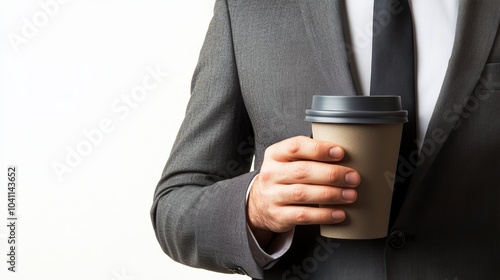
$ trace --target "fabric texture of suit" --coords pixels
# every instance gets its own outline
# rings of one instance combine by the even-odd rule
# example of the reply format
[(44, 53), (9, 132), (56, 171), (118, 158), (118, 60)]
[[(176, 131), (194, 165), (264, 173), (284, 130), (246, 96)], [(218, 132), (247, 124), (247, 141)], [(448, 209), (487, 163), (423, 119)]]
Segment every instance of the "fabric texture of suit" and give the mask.
[[(265, 1), (217, 0), (215, 10), (192, 82), (192, 94), (183, 123), (155, 193), (151, 215), (156, 234), (163, 250), (173, 259), (187, 265), (227, 273), (245, 273), (257, 279), (494, 279), (500, 272), (500, 0), (461, 0), (454, 46), (442, 88), (425, 137), (421, 155), (402, 208), (386, 239), (355, 241), (320, 238), (318, 226), (297, 226), (291, 249), (270, 268), (265, 270), (258, 264), (268, 262), (265, 255), (252, 252), (247, 231), (245, 197), (250, 181), (257, 174), (267, 147), (289, 137), (311, 134), (310, 124), (304, 121), (304, 113), (314, 94), (357, 95), (350, 62), (355, 49), (346, 41), (343, 0), (269, 0)], [(254, 155), (256, 172), (249, 172)]]

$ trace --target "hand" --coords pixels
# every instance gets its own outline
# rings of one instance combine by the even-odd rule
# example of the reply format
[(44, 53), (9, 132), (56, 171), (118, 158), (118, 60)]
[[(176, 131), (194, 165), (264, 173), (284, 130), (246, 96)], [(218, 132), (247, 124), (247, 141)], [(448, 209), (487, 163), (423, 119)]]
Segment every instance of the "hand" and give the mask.
[(345, 218), (345, 213), (342, 209), (328, 208), (318, 208), (317, 204), (339, 205), (353, 203), (357, 198), (355, 187), (359, 185), (361, 179), (359, 175), (354, 169), (334, 164), (344, 158), (344, 150), (333, 143), (307, 138), (302, 136), (287, 139), (271, 146), (265, 151), (264, 160), (260, 172), (255, 179), (251, 188), (247, 205), (248, 224), (262, 248), (266, 247), (273, 234), (289, 231), (297, 225), (320, 224), (332, 224), (342, 222)]

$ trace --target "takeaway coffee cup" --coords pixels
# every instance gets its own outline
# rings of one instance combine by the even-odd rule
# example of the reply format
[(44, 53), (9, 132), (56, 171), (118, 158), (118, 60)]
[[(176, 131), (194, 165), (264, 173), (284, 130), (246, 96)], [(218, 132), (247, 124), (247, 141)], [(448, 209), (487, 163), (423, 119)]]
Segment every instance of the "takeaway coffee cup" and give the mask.
[(321, 235), (326, 237), (344, 239), (375, 239), (387, 236), (392, 196), (394, 175), (396, 170), (403, 125), (407, 120), (407, 111), (402, 110), (400, 96), (334, 96), (314, 95), (311, 109), (306, 110), (306, 120), (312, 123), (313, 139), (324, 140), (338, 144), (345, 149), (345, 157), (339, 164), (350, 167), (358, 171), (361, 177), (361, 184), (357, 187), (358, 198), (355, 203), (348, 205), (320, 205), (320, 207), (333, 207), (343, 209), (346, 213), (346, 220), (341, 223), (332, 225), (321, 225)]

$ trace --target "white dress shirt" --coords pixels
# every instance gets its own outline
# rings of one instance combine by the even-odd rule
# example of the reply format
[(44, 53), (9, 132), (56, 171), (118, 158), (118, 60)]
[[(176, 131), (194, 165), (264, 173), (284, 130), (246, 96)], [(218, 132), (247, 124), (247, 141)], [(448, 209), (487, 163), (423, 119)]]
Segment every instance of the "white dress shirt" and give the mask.
[[(454, 41), (458, 12), (458, 0), (409, 0), (412, 13), (414, 26), (415, 48), (417, 120), (419, 147), (422, 142), (437, 100), (446, 72)], [(346, 0), (347, 17), (354, 54), (354, 61), (358, 76), (357, 85), (359, 94), (369, 95), (370, 88), (372, 47), (372, 24), (374, 0)]]
[[(418, 130), (417, 135), (419, 148), (422, 142), (442, 86), (453, 46), (457, 21), (459, 1), (455, 0), (409, 0), (413, 18), (415, 43), (415, 58), (417, 122)], [(369, 95), (371, 74), (372, 40), (372, 27), (374, 0), (346, 0), (347, 20), (353, 53), (353, 60), (358, 79), (355, 81), (358, 89), (358, 94)], [(271, 245), (272, 250), (268, 250), (271, 258), (276, 259), (283, 255), (290, 247), (293, 236), (293, 231), (280, 235)], [(261, 250), (251, 232), (248, 230), (254, 243), (252, 247), (257, 246), (257, 250)]]

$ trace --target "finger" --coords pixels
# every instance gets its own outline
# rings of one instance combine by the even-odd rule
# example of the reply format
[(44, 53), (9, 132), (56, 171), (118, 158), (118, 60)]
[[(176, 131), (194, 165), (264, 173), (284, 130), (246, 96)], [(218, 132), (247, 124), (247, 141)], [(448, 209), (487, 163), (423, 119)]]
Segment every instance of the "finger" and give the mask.
[(344, 157), (344, 150), (336, 144), (329, 142), (317, 140), (302, 136), (298, 136), (284, 140), (273, 145), (266, 152), (266, 156), (269, 156), (277, 161), (286, 162), (301, 160), (307, 160), (331, 162), (338, 161)]
[(304, 161), (295, 161), (297, 162), (282, 163), (275, 166), (277, 172), (272, 173), (273, 180), (282, 184), (302, 184), (323, 185), (327, 185), (339, 187), (346, 187), (350, 188), (358, 186), (361, 180), (360, 176), (357, 171), (351, 168), (339, 165), (320, 162)]
[(284, 224), (297, 225), (327, 224), (332, 224), (339, 223), (345, 220), (346, 216), (345, 212), (343, 210), (335, 208), (321, 208), (302, 206), (289, 206), (280, 208), (281, 214), (281, 220)]
[(328, 186), (309, 185), (299, 184), (294, 185), (284, 185), (280, 187), (280, 192), (276, 197), (281, 200), (275, 202), (280, 205), (318, 204), (326, 204), (330, 205), (343, 204), (350, 204), (357, 200), (357, 191), (353, 189), (347, 189)]

